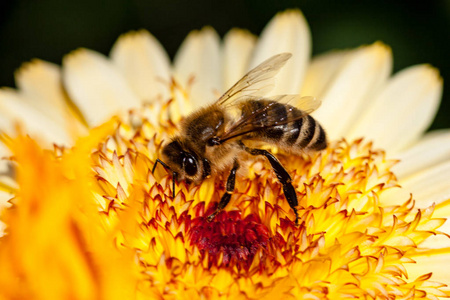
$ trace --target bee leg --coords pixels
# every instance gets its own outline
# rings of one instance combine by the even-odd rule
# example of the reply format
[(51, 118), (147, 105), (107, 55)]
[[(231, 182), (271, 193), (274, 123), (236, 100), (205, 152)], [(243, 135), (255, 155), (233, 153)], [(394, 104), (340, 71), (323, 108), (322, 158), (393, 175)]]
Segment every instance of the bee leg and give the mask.
[(296, 207), (298, 206), (298, 202), (296, 192), (292, 184), (292, 180), (289, 174), (277, 159), (274, 155), (267, 151), (266, 150), (256, 149), (245, 147), (245, 150), (252, 155), (262, 155), (266, 157), (269, 161), (278, 179), (282, 185), (285, 196), (290, 206), (293, 210), (296, 216), (295, 224), (298, 225), (298, 218), (299, 220), (298, 213)]
[[(165, 168), (171, 170), (169, 166), (159, 159), (156, 159), (156, 161), (152, 169), (152, 174), (153, 174), (156, 168), (158, 163), (159, 163)], [(172, 172), (172, 176), (173, 190), (172, 188), (173, 193), (172, 193), (173, 198), (175, 198), (175, 179), (177, 175), (177, 173), (173, 171)]]
[(239, 167), (239, 163), (235, 160), (233, 167), (231, 170), (227, 180), (225, 194), (222, 196), (217, 208), (214, 213), (213, 213), (207, 217), (207, 221), (212, 221), (217, 214), (226, 207), (230, 200), (235, 187), (236, 173)]

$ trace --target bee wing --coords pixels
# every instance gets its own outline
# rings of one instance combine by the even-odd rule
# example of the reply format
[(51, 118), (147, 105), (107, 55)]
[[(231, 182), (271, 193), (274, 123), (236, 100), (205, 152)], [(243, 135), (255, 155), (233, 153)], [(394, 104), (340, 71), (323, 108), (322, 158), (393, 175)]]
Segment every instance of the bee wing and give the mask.
[(288, 104), (300, 110), (301, 110), (307, 114), (309, 114), (313, 112), (317, 109), (319, 108), (322, 103), (322, 101), (312, 96), (305, 96), (301, 97), (300, 95), (280, 95), (278, 96), (271, 97), (269, 98), (265, 98), (267, 99), (276, 101), (281, 103)]
[(246, 74), (216, 101), (217, 104), (222, 105), (232, 105), (248, 97), (262, 97), (274, 87), (275, 83), (274, 77), (290, 58), (293, 55), (290, 53), (281, 53), (266, 60)]
[[(313, 97), (301, 97), (298, 95), (279, 95), (273, 97), (261, 99), (259, 100), (272, 100), (269, 103), (249, 113), (244, 113), (234, 122), (228, 127), (222, 135), (217, 137), (223, 142), (248, 133), (275, 126), (291, 123), (308, 115), (320, 106), (321, 102)], [(267, 112), (277, 102), (288, 104), (290, 104), (286, 108), (291, 112), (283, 115)]]

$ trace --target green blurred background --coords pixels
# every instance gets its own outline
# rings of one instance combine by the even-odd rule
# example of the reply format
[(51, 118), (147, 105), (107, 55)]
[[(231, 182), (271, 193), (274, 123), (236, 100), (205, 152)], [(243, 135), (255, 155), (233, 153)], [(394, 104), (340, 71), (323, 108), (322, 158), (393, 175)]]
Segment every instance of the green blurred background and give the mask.
[(188, 32), (211, 24), (222, 37), (232, 27), (246, 28), (258, 35), (267, 22), (279, 11), (296, 7), (300, 8), (308, 20), (312, 33), (314, 55), (332, 49), (354, 47), (380, 40), (391, 46), (394, 54), (394, 71), (419, 63), (429, 63), (440, 69), (445, 84), (443, 98), (439, 112), (431, 128), (450, 128), (450, 0), (406, 1), (392, 1), (387, 0), (371, 1), (358, 0), (338, 1), (303, 0), (293, 1), (228, 1), (184, 0), (171, 1), (119, 0), (99, 1), (79, 0), (75, 1), (53, 0), (17, 0), (0, 3), (0, 86), (14, 86), (13, 72), (24, 62), (35, 57), (60, 64), (63, 56), (70, 51), (79, 47), (86, 47), (107, 54), (119, 35), (133, 29), (146, 28), (156, 36), (172, 57)]

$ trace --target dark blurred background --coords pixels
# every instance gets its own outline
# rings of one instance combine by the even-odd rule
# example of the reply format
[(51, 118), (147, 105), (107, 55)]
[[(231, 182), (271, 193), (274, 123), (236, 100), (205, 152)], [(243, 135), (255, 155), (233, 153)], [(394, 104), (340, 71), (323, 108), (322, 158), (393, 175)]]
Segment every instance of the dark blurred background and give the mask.
[(336, 1), (328, 0), (235, 1), (179, 0), (156, 0), (152, 1), (138, 0), (110, 0), (106, 1), (84, 0), (71, 1), (51, 0), (15, 0), (0, 2), (0, 86), (14, 86), (13, 72), (24, 62), (35, 57), (60, 64), (63, 56), (70, 51), (79, 47), (86, 47), (107, 54), (119, 35), (133, 29), (145, 28), (154, 34), (164, 46), (172, 58), (187, 33), (193, 29), (198, 29), (206, 25), (212, 25), (222, 37), (232, 27), (246, 28), (255, 34), (259, 34), (267, 22), (279, 11), (295, 7), (301, 8), (308, 21), (312, 32), (313, 42), (313, 55), (332, 49), (354, 47), (380, 40), (392, 47), (394, 55), (394, 71), (416, 64), (429, 63), (438, 68), (445, 81), (443, 100), (438, 115), (431, 128), (450, 128), (450, 0), (406, 1), (384, 0), (373, 1), (357, 0)]

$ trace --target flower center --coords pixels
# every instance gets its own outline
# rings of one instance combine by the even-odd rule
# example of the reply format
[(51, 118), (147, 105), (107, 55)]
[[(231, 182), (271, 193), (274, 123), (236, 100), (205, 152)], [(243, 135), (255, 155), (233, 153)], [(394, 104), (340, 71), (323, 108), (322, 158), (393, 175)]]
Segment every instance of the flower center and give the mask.
[(240, 213), (236, 211), (227, 212), (223, 211), (217, 215), (213, 221), (209, 222), (203, 217), (199, 217), (193, 220), (193, 224), (189, 233), (191, 244), (197, 246), (201, 252), (203, 256), (209, 255), (209, 263), (219, 265), (232, 265), (236, 264), (246, 268), (251, 264), (255, 255), (260, 249), (265, 251), (269, 240), (269, 232), (266, 226), (260, 223), (260, 219), (254, 214), (247, 215), (243, 220)]
[[(193, 288), (211, 293), (216, 289), (234, 291), (236, 287), (248, 287), (244, 294), (249, 298), (278, 298), (285, 292), (300, 298), (315, 298), (340, 299), (354, 293), (358, 298), (381, 296), (394, 299), (400, 291), (422, 290), (420, 284), (404, 278), (406, 273), (404, 263), (413, 261), (418, 246), (441, 225), (439, 220), (432, 219), (432, 208), (416, 213), (407, 197), (404, 205), (392, 206), (387, 189), (398, 189), (395, 175), (389, 170), (395, 162), (385, 158), (384, 152), (361, 140), (350, 142), (344, 140), (332, 142), (326, 150), (302, 155), (277, 153), (277, 157), (290, 174), (298, 199), (299, 226), (294, 225), (295, 216), (285, 197), (282, 187), (269, 163), (260, 157), (249, 161), (236, 183), (232, 202), (209, 223), (206, 218), (214, 211), (224, 192), (223, 187), (226, 174), (208, 178), (196, 185), (179, 182), (175, 184), (176, 193), (174, 198), (172, 175), (162, 168), (151, 171), (159, 154), (162, 142), (178, 131), (170, 120), (157, 126), (143, 120), (137, 130), (124, 122), (109, 141), (101, 144), (92, 156), (95, 174), (94, 191), (106, 229), (110, 231), (120, 249), (135, 251), (139, 264), (139, 272), (157, 291), (179, 291), (189, 297), (188, 291)], [(243, 295), (238, 294), (228, 297), (233, 299)]]

